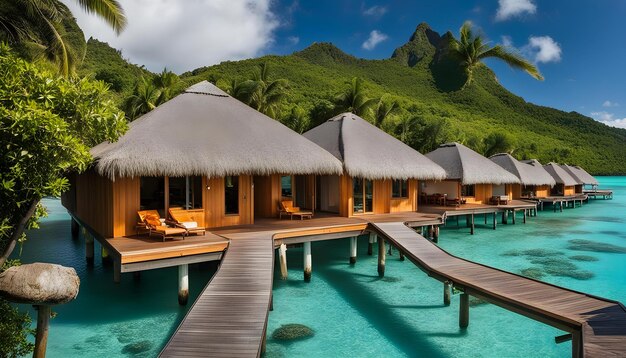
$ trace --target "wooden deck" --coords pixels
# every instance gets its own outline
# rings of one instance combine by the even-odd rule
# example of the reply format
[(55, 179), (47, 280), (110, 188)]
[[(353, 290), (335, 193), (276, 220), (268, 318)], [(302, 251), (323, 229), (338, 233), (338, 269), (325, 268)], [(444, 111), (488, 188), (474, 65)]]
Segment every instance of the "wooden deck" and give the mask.
[(226, 238), (230, 239), (230, 244), (217, 272), (195, 302), (178, 328), (161, 353), (161, 357), (259, 357), (265, 333), (272, 292), (274, 252), (272, 232), (246, 232), (237, 234), (225, 234)]
[(607, 199), (613, 199), (613, 191), (610, 189), (599, 189), (595, 190), (583, 190), (583, 193), (586, 195), (590, 198), (596, 199), (601, 198), (606, 200)]
[(405, 254), (409, 259), (430, 276), (444, 282), (450, 282), (456, 287), (471, 295), (568, 332), (572, 333), (573, 341), (573, 356), (598, 357), (622, 357), (626, 355), (626, 309), (618, 302), (589, 295), (527, 278), (453, 256), (422, 237), (402, 223), (372, 222), (370, 228)]
[(475, 214), (487, 214), (501, 212), (506, 210), (511, 211), (519, 211), (527, 209), (534, 209), (538, 205), (534, 202), (525, 200), (510, 200), (508, 204), (499, 205), (479, 204), (464, 204), (457, 206), (425, 205), (421, 205), (419, 209), (422, 212), (443, 215), (448, 217)]

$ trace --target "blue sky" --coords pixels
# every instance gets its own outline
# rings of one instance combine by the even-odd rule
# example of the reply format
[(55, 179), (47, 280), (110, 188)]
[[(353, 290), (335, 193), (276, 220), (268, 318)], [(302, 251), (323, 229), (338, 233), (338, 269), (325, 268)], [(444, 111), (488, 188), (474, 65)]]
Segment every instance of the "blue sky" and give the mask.
[(436, 31), (442, 34), (449, 29), (456, 34), (465, 20), (470, 20), (494, 43), (508, 42), (536, 62), (546, 81), (537, 81), (523, 72), (513, 70), (494, 60), (487, 61), (505, 87), (531, 102), (591, 116), (610, 125), (626, 127), (626, 33), (624, 23), (626, 16), (626, 0), (496, 0), (346, 1), (242, 0), (198, 0), (181, 2), (173, 0), (120, 0), (128, 16), (129, 26), (119, 37), (97, 20), (76, 8), (75, 1), (68, 1), (87, 37), (93, 36), (108, 42), (135, 63), (144, 64), (155, 72), (166, 66), (179, 73), (204, 65), (270, 54), (288, 54), (306, 47), (315, 42), (331, 42), (346, 52), (358, 57), (377, 59), (389, 57), (395, 48), (405, 43), (420, 22), (426, 22)]

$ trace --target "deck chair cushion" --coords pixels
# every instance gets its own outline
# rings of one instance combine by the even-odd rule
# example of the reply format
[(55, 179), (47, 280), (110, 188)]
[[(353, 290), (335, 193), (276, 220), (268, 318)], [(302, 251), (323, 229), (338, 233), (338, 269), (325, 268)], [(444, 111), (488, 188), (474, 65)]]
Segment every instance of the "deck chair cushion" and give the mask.
[(161, 226), (161, 224), (160, 217), (156, 215), (152, 214), (146, 214), (144, 218), (145, 223), (150, 226), (155, 228)]

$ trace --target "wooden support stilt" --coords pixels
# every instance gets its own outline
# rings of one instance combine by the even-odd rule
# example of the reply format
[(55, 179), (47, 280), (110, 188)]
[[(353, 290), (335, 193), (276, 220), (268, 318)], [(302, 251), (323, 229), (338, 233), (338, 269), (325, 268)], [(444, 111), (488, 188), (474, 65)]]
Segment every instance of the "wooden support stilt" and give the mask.
[(432, 239), (434, 236), (434, 226), (432, 225), (431, 224), (428, 228), (428, 239)]
[(79, 236), (79, 227), (80, 229), (78, 222), (72, 218), (71, 221), (71, 235), (74, 240), (78, 238)]
[(458, 230), (459, 227), (459, 216), (458, 215), (454, 218), (456, 218), (456, 224)]
[(527, 211), (525, 208), (523, 211), (523, 223), (526, 224), (527, 218)]
[(516, 223), (516, 218), (517, 214), (515, 210), (513, 210), (515, 209), (511, 210), (512, 216), (512, 222), (514, 226)]
[(378, 237), (378, 271), (379, 277), (384, 277), (385, 269), (386, 252), (385, 241), (382, 237)]
[(135, 282), (139, 282), (141, 279), (141, 271), (136, 271), (134, 272), (133, 273), (133, 279)]
[(188, 264), (183, 264), (178, 266), (178, 301), (179, 305), (186, 305), (188, 301), (189, 291), (188, 268)]
[(35, 345), (33, 353), (33, 358), (44, 358), (46, 354), (47, 342), (49, 327), (49, 322), (51, 314), (51, 306), (45, 305), (37, 305), (36, 308), (38, 310), (37, 319), (37, 328), (35, 340)]
[(405, 259), (404, 253), (403, 252), (399, 250), (399, 259), (400, 261), (404, 261)]
[(303, 248), (304, 270), (304, 281), (306, 282), (310, 282), (312, 273), (312, 261), (311, 246), (311, 242), (306, 242), (303, 244)]
[(394, 246), (390, 245), (388, 247), (388, 254), (389, 256), (393, 256), (393, 247)]
[(271, 293), (270, 298), (269, 310), (272, 311), (274, 310), (273, 305), (273, 293), (272, 295)]
[(581, 332), (575, 332), (573, 333), (572, 334), (572, 358), (578, 358), (583, 357), (582, 347)]
[(374, 255), (373, 254), (373, 245), (375, 241), (375, 234), (371, 233), (369, 234), (368, 243), (368, 249), (367, 254), (370, 256)]
[(466, 293), (462, 293), (460, 297), (460, 305), (459, 320), (459, 324), (460, 328), (467, 328), (469, 324), (469, 295)]
[(563, 210), (563, 201), (561, 201), (559, 207), (561, 213)]
[(265, 330), (263, 333), (261, 349), (261, 353), (263, 356), (266, 352), (266, 347), (267, 333)]
[(497, 226), (497, 214), (495, 211), (493, 214), (493, 230), (496, 230)]
[(105, 266), (110, 266), (112, 263), (112, 258), (109, 253), (108, 251), (105, 247), (101, 247), (101, 257), (102, 265)]
[(288, 276), (287, 265), (286, 250), (287, 252), (286, 244), (281, 244), (279, 248), (279, 257), (281, 274), (281, 278), (282, 280), (286, 280)]
[(474, 216), (473, 212), (470, 216), (471, 223), (470, 226), (470, 234), (473, 235), (474, 235), (475, 227)]
[(438, 226), (433, 226), (433, 241), (436, 243), (438, 243), (439, 235), (440, 231), (440, 227)]
[(471, 223), (470, 224), (471, 216), (470, 214), (466, 214), (465, 217), (466, 215), (466, 227), (470, 227)]
[(116, 260), (113, 264), (113, 279), (114, 283), (120, 283), (121, 281), (121, 263), (117, 261)]
[(84, 235), (85, 239), (85, 254), (87, 265), (91, 267), (92, 266), (94, 265), (94, 238), (89, 232), (85, 231)]
[(508, 210), (504, 210), (502, 213), (502, 224), (508, 224)]
[(487, 225), (487, 213), (486, 213), (482, 216), (484, 216), (484, 224)]
[(448, 282), (450, 281), (447, 281), (443, 283), (443, 291), (444, 289), (443, 296), (443, 301), (445, 306), (449, 306), (451, 301), (451, 284)]

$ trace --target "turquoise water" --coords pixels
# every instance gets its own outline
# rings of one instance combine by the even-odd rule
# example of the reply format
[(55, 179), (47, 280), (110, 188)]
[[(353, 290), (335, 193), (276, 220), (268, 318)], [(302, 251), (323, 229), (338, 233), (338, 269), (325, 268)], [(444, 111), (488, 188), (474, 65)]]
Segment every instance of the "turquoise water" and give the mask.
[[(41, 229), (30, 232), (22, 250), (21, 261), (25, 263), (37, 261), (55, 263), (75, 268), (81, 280), (79, 295), (75, 301), (52, 308), (58, 315), (51, 321), (47, 349), (47, 357), (152, 357), (157, 355), (186, 313), (188, 308), (179, 306), (177, 301), (178, 273), (176, 267), (142, 272), (140, 280), (136, 281), (132, 274), (123, 274), (121, 284), (114, 284), (112, 267), (102, 265), (98, 255), (101, 246), (96, 242), (96, 259), (93, 269), (86, 266), (84, 255), (84, 240), (82, 236), (76, 241), (71, 239), (69, 216), (58, 200), (46, 198), (43, 202), (48, 209), (50, 216), (42, 220)], [(190, 286), (190, 303), (194, 300), (216, 270), (209, 265), (202, 266), (192, 265), (189, 272)], [(36, 315), (31, 308), (31, 316), (36, 322)], [(19, 245), (13, 255), (18, 255)], [(22, 310), (31, 306), (21, 305)]]
[[(474, 304), (470, 310), (470, 326), (466, 331), (458, 328), (459, 295), (454, 295), (450, 307), (442, 306), (442, 284), (428, 277), (408, 261), (400, 261), (396, 253), (387, 259), (386, 278), (378, 279), (376, 257), (366, 255), (367, 239), (360, 238), (358, 260), (355, 266), (348, 265), (349, 240), (313, 243), (313, 278), (309, 284), (302, 281), (302, 248), (288, 249), (289, 280), (281, 281), (276, 263), (274, 294), (274, 310), (269, 315), (267, 357), (346, 357), (351, 356), (384, 357), (565, 357), (570, 355), (570, 343), (554, 344), (554, 337), (564, 333), (558, 330), (488, 304)], [(122, 284), (113, 284), (111, 267), (103, 267), (97, 258), (94, 269), (88, 269), (84, 262), (84, 242), (71, 240), (68, 215), (57, 200), (44, 200), (51, 216), (43, 220), (40, 230), (31, 232), (21, 257), (23, 262), (44, 261), (75, 267), (81, 279), (80, 293), (76, 301), (55, 308), (58, 315), (51, 323), (48, 351), (49, 357), (122, 357), (126, 356), (151, 357), (158, 353), (188, 309), (177, 305), (177, 269), (163, 269), (144, 272), (138, 282), (130, 275), (122, 275)], [(601, 185), (615, 190), (615, 199), (592, 201), (583, 207), (555, 213), (548, 210), (529, 220), (527, 224), (499, 225), (496, 231), (478, 224), (475, 236), (470, 236), (466, 228), (456, 229), (455, 222), (441, 231), (440, 246), (457, 255), (517, 273), (529, 268), (544, 274), (542, 280), (626, 302), (626, 254), (590, 251), (589, 243), (572, 247), (571, 239), (616, 245), (618, 251), (626, 247), (626, 177), (600, 177)], [(282, 325), (291, 323), (304, 324), (315, 331), (313, 338), (286, 343), (271, 339), (272, 332)], [(195, 298), (214, 272), (211, 267), (191, 266), (190, 271), (191, 301)], [(598, 261), (575, 261), (570, 256), (593, 256)], [(539, 252), (522, 252), (537, 248), (546, 249)]]
[[(269, 315), (267, 357), (329, 357), (367, 356), (376, 357), (566, 357), (571, 355), (571, 343), (555, 344), (554, 337), (565, 333), (490, 304), (474, 304), (470, 309), (470, 325), (466, 331), (458, 328), (459, 295), (454, 295), (449, 308), (442, 305), (442, 283), (428, 277), (408, 261), (400, 261), (397, 254), (388, 258), (385, 278), (378, 279), (376, 256), (366, 256), (367, 240), (360, 237), (358, 262), (353, 268), (348, 264), (349, 240), (313, 244), (313, 278), (309, 284), (303, 282), (301, 249), (288, 249), (289, 279), (282, 282), (276, 272), (274, 290), (274, 311)], [(478, 225), (475, 236), (470, 236), (466, 228), (457, 229), (454, 221), (440, 233), (440, 245), (453, 254), (517, 273), (530, 268), (543, 275), (541, 280), (626, 302), (626, 254), (596, 251), (626, 251), (626, 177), (606, 177), (600, 179), (602, 187), (615, 189), (615, 199), (592, 201), (581, 208), (568, 209), (561, 213), (546, 210), (523, 225), (519, 219), (517, 225), (499, 225), (495, 232), (487, 225)], [(286, 343), (271, 338), (272, 332), (284, 324), (303, 324), (314, 330), (315, 334), (312, 338)], [(617, 247), (593, 247), (592, 243), (607, 243)]]

